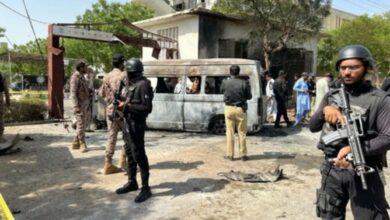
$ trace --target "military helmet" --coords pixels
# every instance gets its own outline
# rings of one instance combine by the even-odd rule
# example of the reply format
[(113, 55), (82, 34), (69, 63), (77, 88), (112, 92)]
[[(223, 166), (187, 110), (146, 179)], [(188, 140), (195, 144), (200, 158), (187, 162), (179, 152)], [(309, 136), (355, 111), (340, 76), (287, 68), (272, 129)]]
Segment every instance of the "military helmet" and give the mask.
[(365, 66), (372, 69), (373, 68), (375, 63), (374, 59), (373, 59), (370, 50), (365, 47), (361, 45), (348, 45), (341, 49), (336, 60), (336, 68), (337, 72), (339, 70), (339, 66), (342, 61), (346, 59), (352, 59), (354, 58), (362, 60)]
[(125, 60), (124, 55), (120, 53), (115, 53), (117, 54), (114, 54), (112, 58), (112, 62), (114, 66), (117, 65), (118, 65), (124, 62)]
[(125, 67), (127, 74), (129, 78), (136, 76), (141, 75), (144, 69), (143, 66), (142, 62), (139, 59), (135, 58), (130, 58), (126, 63)]

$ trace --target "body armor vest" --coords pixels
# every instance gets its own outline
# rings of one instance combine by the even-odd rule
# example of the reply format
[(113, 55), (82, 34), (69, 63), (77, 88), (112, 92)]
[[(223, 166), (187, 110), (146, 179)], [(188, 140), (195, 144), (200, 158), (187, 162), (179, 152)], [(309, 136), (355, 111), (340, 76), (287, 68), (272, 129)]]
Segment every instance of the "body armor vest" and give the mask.
[(3, 92), (4, 92), (4, 81), (3, 76), (4, 75), (0, 74), (0, 93)]
[[(369, 85), (361, 85), (357, 89), (351, 90), (346, 89), (347, 98), (350, 104), (351, 109), (353, 113), (357, 113), (361, 115), (363, 122), (364, 136), (360, 138), (362, 145), (364, 141), (374, 138), (378, 135), (376, 127), (376, 120), (378, 112), (379, 106), (382, 101), (386, 96), (384, 92)], [(327, 158), (332, 158), (336, 157), (340, 149), (345, 146), (349, 145), (347, 140), (336, 141), (327, 145), (326, 146), (322, 140), (322, 137), (327, 134), (336, 130), (335, 126), (328, 123), (324, 123), (322, 131), (320, 140), (318, 144), (318, 148), (324, 151)], [(328, 105), (334, 105), (338, 106), (339, 100), (337, 95), (332, 95), (332, 92), (330, 90), (325, 97), (327, 100)], [(378, 159), (377, 157), (372, 159), (366, 158), (367, 164), (371, 161), (382, 161), (382, 157)]]

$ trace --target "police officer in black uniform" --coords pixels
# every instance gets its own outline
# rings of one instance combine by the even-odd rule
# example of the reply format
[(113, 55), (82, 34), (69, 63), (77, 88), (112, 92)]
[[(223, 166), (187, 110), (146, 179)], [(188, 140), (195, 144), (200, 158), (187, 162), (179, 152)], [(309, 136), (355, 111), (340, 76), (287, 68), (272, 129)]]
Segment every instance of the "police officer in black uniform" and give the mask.
[[(349, 161), (345, 158), (347, 154), (351, 153), (351, 148), (346, 141), (332, 142), (326, 146), (321, 139), (317, 147), (325, 153), (325, 160), (321, 166), (321, 173), (322, 177), (321, 186), (317, 191), (317, 216), (323, 219), (345, 219), (346, 205), (350, 199), (354, 219), (368, 220), (375, 219), (390, 219), (387, 212), (388, 204), (385, 198), (384, 185), (384, 178), (382, 169), (386, 161), (384, 160), (386, 152), (390, 147), (390, 97), (382, 91), (374, 87), (367, 81), (364, 78), (368, 71), (374, 67), (374, 61), (370, 52), (367, 48), (361, 45), (350, 45), (341, 49), (338, 55), (336, 63), (336, 68), (339, 72), (345, 88), (347, 98), (354, 113), (358, 113), (362, 114), (364, 134), (360, 139), (367, 165), (375, 169), (375, 171), (365, 175), (367, 183), (368, 189), (364, 190), (360, 178), (353, 169)], [(313, 133), (322, 130), (321, 137), (329, 132), (334, 130), (337, 123), (344, 123), (344, 118), (336, 102), (333, 101), (337, 98), (330, 90), (324, 98), (320, 106), (310, 120), (310, 129)]]
[(123, 129), (123, 137), (125, 144), (125, 149), (128, 161), (128, 182), (122, 187), (116, 190), (116, 194), (123, 194), (132, 191), (138, 190), (138, 186), (136, 178), (137, 168), (137, 164), (140, 168), (140, 170), (142, 185), (141, 191), (134, 201), (137, 203), (143, 202), (152, 196), (152, 195), (149, 185), (149, 165), (145, 150), (144, 139), (146, 124), (146, 118), (152, 110), (152, 106), (153, 92), (150, 81), (143, 76), (143, 63), (138, 59), (132, 58), (126, 62), (126, 69), (128, 80), (128, 91), (126, 101), (118, 106), (124, 107), (124, 115), (125, 119)]
[(287, 83), (286, 80), (287, 73), (282, 70), (280, 70), (278, 74), (278, 78), (275, 81), (273, 87), (275, 97), (277, 104), (277, 114), (274, 127), (277, 128), (281, 128), (280, 124), (280, 120), (282, 115), (289, 128), (292, 124), (289, 119), (288, 117), (286, 104), (286, 100), (288, 97)]

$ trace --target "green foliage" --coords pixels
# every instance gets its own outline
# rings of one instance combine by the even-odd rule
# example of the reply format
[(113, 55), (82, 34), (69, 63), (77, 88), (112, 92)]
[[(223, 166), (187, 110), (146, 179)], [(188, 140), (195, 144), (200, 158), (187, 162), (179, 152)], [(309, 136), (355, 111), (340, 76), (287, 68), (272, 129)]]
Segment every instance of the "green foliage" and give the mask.
[(320, 49), (318, 50), (317, 63), (317, 72), (320, 73), (331, 72), (335, 70), (334, 56), (337, 54), (339, 48), (335, 45), (334, 40), (335, 39), (328, 37), (324, 37), (319, 43), (319, 48), (327, 48), (325, 49)]
[(261, 43), (267, 70), (271, 65), (271, 58), (272, 54), (287, 47), (287, 42), (302, 42), (309, 37), (317, 34), (321, 28), (323, 19), (329, 14), (331, 1), (329, 0), (313, 0), (307, 1), (285, 0), (277, 0), (273, 1), (265, 0), (220, 0), (212, 10), (230, 15), (242, 17), (249, 21), (252, 26), (252, 30), (250, 34), (252, 41)]
[(15, 47), (15, 51), (25, 54), (32, 54), (38, 56), (42, 58), (42, 61), (38, 62), (29, 62), (14, 60), (12, 60), (12, 72), (15, 73), (21, 73), (31, 75), (44, 75), (47, 71), (47, 62), (45, 59), (47, 55), (47, 39), (43, 39), (41, 38), (37, 40), (39, 44), (39, 48), (35, 40), (27, 43), (23, 45), (16, 45)]
[[(94, 30), (99, 30), (116, 34), (133, 36), (137, 33), (121, 24), (120, 20), (125, 18), (132, 22), (145, 19), (152, 17), (153, 13), (151, 10), (139, 4), (133, 3), (119, 4), (121, 3), (108, 3), (107, 0), (100, 0), (92, 5), (90, 9), (86, 10), (84, 14), (75, 18), (75, 23), (99, 23), (105, 25), (94, 25), (85, 27)], [(106, 71), (112, 68), (111, 63), (112, 53), (121, 52), (127, 57), (139, 57), (141, 53), (140, 47), (134, 46), (125, 46), (121, 44), (113, 44), (71, 39), (61, 39), (61, 43), (65, 50), (64, 58), (82, 59), (92, 65), (104, 67)], [(41, 63), (21, 63), (17, 62), (12, 65), (12, 72), (27, 73), (30, 75), (39, 75), (47, 72), (47, 64), (45, 60)], [(40, 51), (35, 40), (23, 45), (16, 46), (15, 50), (24, 53), (40, 55)], [(38, 39), (43, 55), (47, 56), (47, 39)], [(65, 73), (68, 78), (71, 74), (74, 63), (75, 62), (71, 63), (65, 67)]]
[(5, 29), (1, 27), (0, 28), (0, 37), (4, 37), (4, 35)]
[(47, 111), (47, 109), (46, 102), (38, 98), (27, 97), (23, 97), (19, 100), (11, 100), (11, 105), (9, 110), (7, 110), (4, 119), (6, 123), (15, 122), (19, 122), (34, 121), (43, 120), (44, 116)]
[(48, 99), (48, 92), (46, 91), (24, 91), (20, 94), (22, 94), (22, 99), (39, 99), (43, 101), (47, 101)]
[(318, 72), (323, 72), (331, 70), (334, 70), (335, 60), (339, 49), (349, 44), (361, 44), (369, 48), (376, 62), (376, 70), (384, 74), (390, 71), (389, 69), (390, 65), (390, 43), (389, 39), (390, 33), (390, 16), (386, 14), (382, 16), (367, 17), (369, 16), (360, 16), (349, 22), (344, 23), (339, 29), (329, 32), (326, 37), (321, 40), (319, 46), (318, 57), (319, 63), (318, 67)]
[[(126, 36), (135, 36), (137, 33), (123, 25), (121, 21), (123, 19), (127, 19), (132, 22), (149, 18), (153, 15), (152, 11), (144, 6), (134, 3), (125, 4), (113, 3), (108, 4), (106, 0), (99, 0), (98, 3), (93, 4), (91, 9), (85, 11), (84, 15), (77, 17), (77, 23), (93, 23), (106, 24), (93, 26), (94, 29)], [(66, 50), (65, 56), (84, 60), (93, 65), (103, 67), (107, 71), (112, 68), (111, 63), (113, 54), (119, 52), (124, 54), (126, 58), (135, 57), (140, 57), (141, 54), (140, 47), (133, 45), (124, 46), (123, 44), (112, 44), (78, 40), (70, 39), (64, 39), (64, 46)], [(70, 70), (65, 73), (70, 74)]]

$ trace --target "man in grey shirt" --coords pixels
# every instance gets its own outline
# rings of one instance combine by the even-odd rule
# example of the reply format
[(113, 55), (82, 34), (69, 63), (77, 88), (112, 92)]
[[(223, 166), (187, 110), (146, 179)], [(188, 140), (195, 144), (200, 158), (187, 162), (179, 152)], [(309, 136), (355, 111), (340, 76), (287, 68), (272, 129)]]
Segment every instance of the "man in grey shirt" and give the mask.
[(240, 68), (236, 65), (232, 65), (230, 68), (230, 72), (231, 78), (223, 82), (221, 87), (221, 91), (224, 95), (224, 99), (225, 105), (224, 111), (226, 127), (226, 134), (227, 138), (226, 153), (225, 159), (234, 161), (234, 137), (235, 129), (237, 130), (239, 138), (240, 155), (242, 160), (245, 161), (248, 159), (247, 154), (246, 142), (247, 124), (247, 116), (246, 112), (247, 108), (247, 100), (251, 99), (252, 97), (249, 81), (239, 77)]

